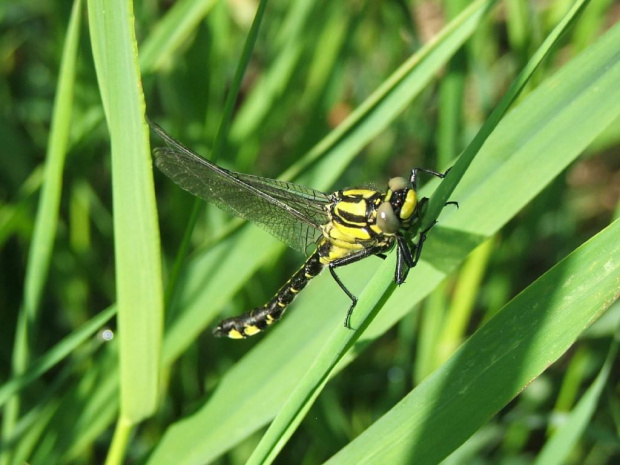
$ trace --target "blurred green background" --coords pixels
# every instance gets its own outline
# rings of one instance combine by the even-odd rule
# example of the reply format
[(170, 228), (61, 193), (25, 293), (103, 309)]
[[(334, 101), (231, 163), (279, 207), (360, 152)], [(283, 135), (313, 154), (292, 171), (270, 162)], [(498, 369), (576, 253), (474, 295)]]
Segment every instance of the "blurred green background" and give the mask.
[[(52, 116), (72, 6), (71, 1), (25, 1), (0, 3), (0, 360), (3, 425), (1, 463), (102, 463), (108, 456), (118, 410), (116, 340), (106, 343), (99, 332), (80, 344), (66, 339), (117, 301), (110, 143), (93, 57), (86, 4), (76, 18), (80, 25), (61, 194), (48, 271), (42, 271), (43, 285), (34, 322), (30, 320), (29, 364), (47, 356), (58, 343), (68, 352), (29, 379), (20, 393), (19, 413), (8, 422), (9, 394), (15, 393), (16, 330), (27, 292), (25, 287), (50, 138)], [(311, 170), (328, 152), (315, 145), (335, 130), (412, 55), (435, 38), (470, 3), (462, 1), (269, 1), (236, 99), (230, 131), (216, 156), (220, 165), (243, 172), (274, 177), (300, 166), (302, 182), (325, 191), (371, 183), (381, 187), (390, 176), (407, 175), (413, 166), (445, 170), (467, 146), (520, 71), (572, 4), (566, 1), (505, 1), (489, 11), (463, 46), (433, 73), (418, 94), (390, 120), (359, 150), (354, 163), (327, 164), (328, 177)], [(348, 367), (332, 378), (280, 454), (276, 463), (323, 463), (370, 426), (446, 360), (456, 348), (510, 300), (620, 215), (620, 119), (614, 118), (580, 155), (504, 226), (489, 238), (421, 303), (357, 354)], [(206, 156), (211, 156), (225, 104), (258, 3), (250, 0), (165, 2), (150, 0), (134, 3), (135, 27), (147, 113), (174, 137)], [(163, 371), (158, 411), (135, 429), (125, 448), (126, 463), (147, 463), (171, 426), (201, 409), (227, 371), (249, 356), (271, 333), (237, 344), (214, 339), (209, 331), (220, 313), (231, 316), (263, 304), (304, 260), (299, 254), (257, 239), (254, 252), (251, 247), (229, 265), (230, 298), (222, 288), (200, 300), (206, 309), (221, 294), (227, 297), (205, 320), (186, 321), (197, 333), (170, 332), (184, 341), (174, 347), (164, 339)], [(602, 370), (620, 318), (620, 306), (613, 307), (555, 363), (495, 415), (451, 457), (452, 463), (532, 463)], [(224, 261), (248, 226), (230, 233), (231, 219), (211, 206), (201, 206), (189, 241), (189, 257), (183, 263), (165, 312), (165, 335), (183, 316), (185, 297), (221, 271), (217, 266), (209, 265), (207, 276), (194, 265), (206, 254), (222, 249), (214, 262)], [(603, 464), (620, 462), (620, 404), (618, 363), (614, 363), (563, 463)], [(593, 0), (531, 79), (521, 100), (619, 23), (620, 4), (607, 0)], [(194, 207), (194, 199), (155, 171), (164, 283), (168, 283)], [(264, 418), (214, 455), (179, 456), (179, 463), (245, 463), (263, 433)], [(335, 321), (344, 319), (346, 301), (323, 275), (308, 294), (329, 288)], [(292, 356), (273, 342), (273, 357), (285, 360)], [(271, 368), (262, 368), (257, 354), (253, 367), (268, 379)], [(249, 266), (243, 257), (266, 253)], [(117, 330), (113, 318), (104, 327)]]

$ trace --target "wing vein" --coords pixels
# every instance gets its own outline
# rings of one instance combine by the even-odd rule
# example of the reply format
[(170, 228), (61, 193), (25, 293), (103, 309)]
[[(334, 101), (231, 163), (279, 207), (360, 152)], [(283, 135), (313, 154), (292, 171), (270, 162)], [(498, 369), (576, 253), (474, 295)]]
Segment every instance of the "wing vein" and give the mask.
[(222, 210), (255, 223), (291, 247), (304, 253), (309, 245), (315, 242), (322, 233), (320, 227), (329, 221), (327, 207), (332, 201), (332, 197), (319, 191), (292, 183), (240, 173), (222, 168), (201, 157), (175, 140), (156, 124), (148, 121), (152, 128), (166, 143), (167, 147), (156, 148), (154, 152), (156, 164), (160, 170), (186, 191), (216, 205)]

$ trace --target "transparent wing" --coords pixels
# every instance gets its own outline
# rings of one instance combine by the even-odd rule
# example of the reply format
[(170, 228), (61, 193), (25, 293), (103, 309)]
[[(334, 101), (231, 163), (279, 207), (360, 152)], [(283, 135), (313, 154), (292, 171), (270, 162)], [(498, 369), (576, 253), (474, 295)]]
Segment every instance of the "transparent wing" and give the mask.
[(264, 229), (289, 246), (305, 254), (309, 245), (315, 242), (321, 234), (319, 227), (329, 221), (326, 205), (332, 202), (330, 196), (315, 190), (291, 183), (239, 173), (222, 168), (204, 159), (172, 138), (157, 125), (149, 121), (153, 129), (169, 146), (153, 150), (157, 167), (181, 187), (194, 195), (214, 204), (224, 211), (252, 222)]

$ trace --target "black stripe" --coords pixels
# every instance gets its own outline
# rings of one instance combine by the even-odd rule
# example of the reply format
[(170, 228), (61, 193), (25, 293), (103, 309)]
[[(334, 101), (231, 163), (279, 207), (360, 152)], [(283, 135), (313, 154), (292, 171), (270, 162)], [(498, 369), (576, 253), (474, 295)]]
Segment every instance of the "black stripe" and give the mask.
[(339, 218), (345, 221), (354, 222), (352, 223), (367, 225), (367, 219), (365, 216), (357, 215), (351, 213), (343, 210), (338, 209), (335, 213), (335, 219)]

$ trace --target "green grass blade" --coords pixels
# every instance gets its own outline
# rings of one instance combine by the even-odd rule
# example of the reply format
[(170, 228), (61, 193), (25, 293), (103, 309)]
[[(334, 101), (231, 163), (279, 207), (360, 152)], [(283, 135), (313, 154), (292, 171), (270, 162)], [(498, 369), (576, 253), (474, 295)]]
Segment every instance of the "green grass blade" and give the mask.
[[(383, 461), (389, 463), (437, 463), (463, 442), (567, 350), (584, 330), (606, 310), (618, 296), (618, 279), (620, 275), (620, 221), (616, 221), (555, 266), (514, 299), (463, 345), (451, 359), (415, 389), (390, 411), (330, 460), (328, 464), (351, 463), (362, 464)], [(580, 286), (571, 286), (570, 282), (578, 282)]]
[(261, 0), (259, 4), (246, 40), (244, 46), (231, 86), (226, 99), (223, 113), (213, 146), (212, 151), (213, 154), (212, 161), (215, 162), (224, 150), (228, 138), (231, 121), (236, 101), (237, 101), (243, 78), (247, 70), (258, 35), (260, 27), (267, 5), (267, 0)]
[(417, 338), (415, 363), (413, 367), (413, 375), (412, 380), (414, 385), (420, 382), (440, 365), (438, 358), (438, 347), (443, 325), (446, 318), (448, 304), (447, 283), (445, 282), (438, 285), (429, 295), (424, 304), (420, 310), (420, 323), (416, 331)]
[(427, 211), (424, 215), (420, 225), (421, 230), (427, 229), (438, 217), (462, 177), (478, 152), (499, 122), (508, 110), (543, 61), (557, 44), (560, 38), (569, 28), (587, 5), (590, 0), (581, 0), (576, 2), (548, 36), (513, 82), (504, 96), (453, 167), (429, 202)]
[(570, 453), (576, 445), (582, 434), (591, 423), (593, 414), (608, 380), (610, 372), (615, 364), (620, 336), (620, 331), (617, 331), (610, 348), (605, 363), (593, 383), (581, 397), (578, 403), (568, 417), (566, 423), (562, 425), (545, 445), (540, 453), (536, 458), (534, 465), (560, 465), (566, 463)]
[[(437, 169), (443, 171), (452, 165), (455, 158), (461, 150), (461, 143), (460, 139), (462, 130), (461, 123), (465, 93), (466, 61), (465, 49), (456, 53), (447, 67), (445, 78), (440, 82), (438, 92), (438, 115), (436, 136), (437, 146)], [(468, 2), (460, 1), (452, 1), (445, 4), (447, 13), (450, 18), (454, 18), (466, 7)]]
[(231, 127), (230, 135), (232, 140), (242, 143), (250, 134), (258, 129), (268, 113), (277, 102), (278, 97), (283, 93), (301, 57), (305, 29), (304, 24), (308, 19), (313, 7), (316, 7), (316, 3), (310, 0), (300, 0), (290, 4), (288, 23), (288, 27), (283, 28), (282, 37), (286, 34), (288, 40), (277, 40), (281, 45), (281, 50), (275, 63), (257, 84), (240, 109)]
[(487, 265), (495, 244), (494, 240), (490, 239), (484, 242), (473, 251), (465, 262), (460, 272), (455, 286), (454, 293), (450, 307), (446, 315), (445, 322), (438, 341), (438, 345), (435, 349), (436, 360), (441, 363), (447, 359), (462, 342), (466, 334), (467, 325), (471, 323), (471, 318), (475, 303)]
[[(148, 131), (144, 116), (145, 105), (140, 80), (136, 43), (133, 28), (133, 13), (131, 2), (109, 0), (102, 2), (89, 1), (89, 18), (95, 63), (111, 141), (113, 187), (115, 252), (121, 396), (120, 425), (134, 424), (152, 414), (157, 406), (162, 328), (163, 302), (159, 248), (159, 239)], [(109, 463), (118, 463), (122, 454), (114, 444), (123, 444), (123, 439), (116, 436), (112, 448), (112, 455), (108, 456)]]
[[(81, 0), (76, 0), (73, 5), (63, 51), (47, 149), (43, 184), (36, 216), (33, 235), (27, 263), (22, 306), (19, 313), (12, 360), (13, 373), (17, 376), (22, 375), (29, 365), (39, 322), (39, 309), (51, 259), (58, 224), (59, 208), (62, 190), (62, 177), (67, 149), (75, 85), (76, 63), (80, 32)], [(17, 398), (10, 402), (4, 413), (2, 423), (2, 438), (10, 435), (19, 415), (19, 401)]]
[(58, 343), (37, 360), (35, 360), (21, 376), (13, 378), (9, 381), (0, 387), (0, 407), (4, 404), (10, 396), (22, 389), (57, 365), (83, 343), (93, 336), (93, 335), (116, 314), (116, 307), (110, 307), (94, 317), (77, 330)]
[[(50, 431), (63, 431), (57, 448), (61, 453), (60, 463), (72, 463), (83, 457), (88, 448), (112, 423), (118, 413), (119, 401), (118, 397), (119, 386), (117, 345), (113, 342), (107, 346), (109, 350), (97, 357), (97, 370), (89, 370), (86, 375), (62, 397), (58, 415)], [(67, 425), (67, 418), (72, 419)]]
[(37, 166), (31, 173), (21, 186), (18, 195), (18, 202), (11, 204), (0, 204), (0, 247), (4, 246), (8, 238), (12, 236), (24, 220), (30, 216), (26, 206), (29, 197), (39, 190), (43, 182), (44, 170), (44, 166)]
[(165, 16), (159, 22), (140, 48), (140, 63), (143, 73), (149, 73), (158, 70), (173, 58), (174, 54), (187, 40), (189, 36), (193, 34), (198, 25), (211, 10), (216, 3), (216, 0), (183, 0), (174, 3)]
[(15, 446), (12, 463), (19, 464), (28, 463), (28, 461), (33, 462), (32, 451), (41, 440), (41, 437), (51, 417), (59, 406), (53, 402), (48, 404), (40, 404), (21, 417), (14, 431), (15, 435), (20, 440), (12, 444), (11, 441), (3, 442), (2, 446)]
[[(411, 273), (407, 284), (389, 297), (376, 318), (355, 347), (356, 353), (392, 326), (433, 290), (484, 238), (492, 235), (512, 218), (555, 177), (573, 161), (594, 138), (620, 114), (620, 90), (617, 85), (620, 79), (620, 27), (616, 27), (533, 92), (513, 111), (507, 115), (484, 145), (454, 194), (461, 204), (458, 211), (446, 210), (430, 236), (421, 262)], [(208, 461), (254, 431), (272, 418), (290, 395), (299, 378), (304, 375), (334, 330), (341, 330), (344, 310), (338, 313), (335, 308), (346, 308), (346, 299), (327, 276), (320, 276), (295, 304), (295, 309), (263, 338), (251, 352), (228, 372), (205, 406), (194, 415), (171, 427), (151, 458), (151, 463), (165, 463), (175, 457), (186, 457), (187, 463)], [(342, 279), (363, 304), (359, 290), (377, 268), (376, 262), (370, 259), (342, 270)], [(186, 289), (188, 297), (199, 292), (199, 277)], [(394, 265), (384, 264), (380, 274), (391, 278)], [(209, 311), (207, 295), (201, 298), (201, 311)], [(253, 253), (263, 252), (265, 244), (259, 243)], [(233, 252), (223, 247), (220, 257)], [(344, 364), (356, 355), (346, 356)]]
[[(40, 204), (35, 222), (35, 230), (28, 263), (24, 292), (24, 310), (30, 325), (36, 324), (42, 293), (48, 270), (58, 223), (58, 213), (62, 188), (62, 174), (65, 162), (75, 85), (75, 66), (79, 40), (81, 5), (81, 0), (76, 0), (74, 3), (64, 49), (50, 135)], [(28, 356), (23, 360), (27, 364)]]
[[(443, 68), (450, 59), (475, 31), (484, 16), (496, 2), (488, 1), (475, 1), (460, 15), (450, 23), (434, 38), (406, 61), (394, 72), (357, 108), (339, 125), (318, 143), (297, 163), (286, 171), (280, 178), (293, 179), (306, 185), (312, 185), (319, 189), (327, 189), (333, 184), (346, 165), (368, 144), (389, 125), (436, 76), (437, 72)], [(319, 162), (318, 168), (309, 172), (308, 167)]]

